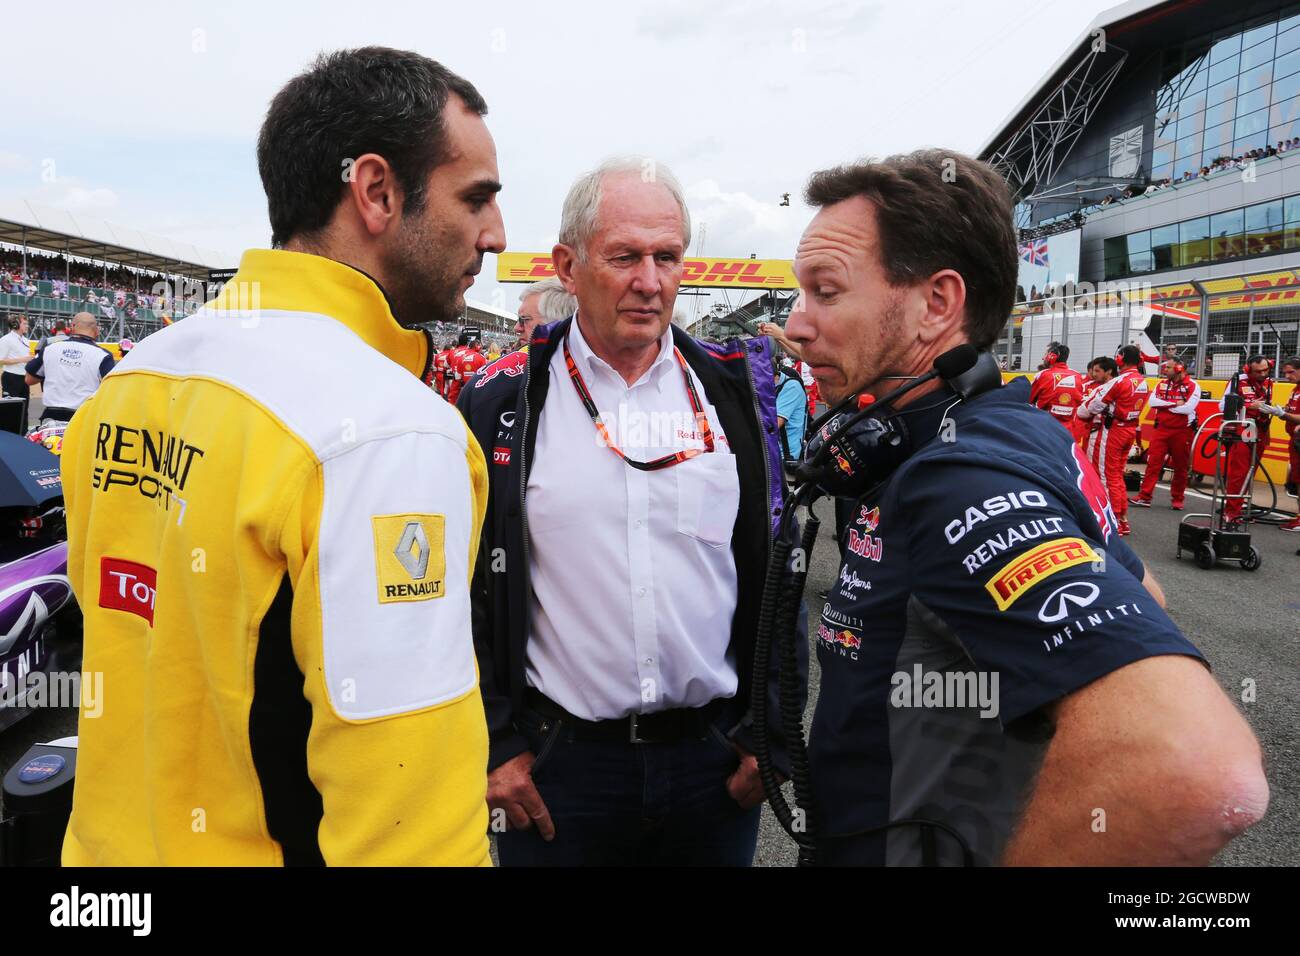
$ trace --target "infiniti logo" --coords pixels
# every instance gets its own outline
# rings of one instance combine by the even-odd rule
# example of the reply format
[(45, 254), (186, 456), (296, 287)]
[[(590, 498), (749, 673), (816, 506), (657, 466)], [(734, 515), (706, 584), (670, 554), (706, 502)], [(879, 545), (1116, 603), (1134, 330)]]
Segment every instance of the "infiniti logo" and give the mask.
[(1073, 613), (1071, 605), (1078, 609), (1086, 608), (1094, 602), (1101, 592), (1098, 586), (1089, 582), (1077, 581), (1059, 587), (1048, 596), (1038, 614), (1039, 619), (1045, 623), (1055, 623), (1063, 620)]
[(512, 428), (515, 422), (515, 417), (516, 413), (513, 411), (506, 411), (500, 415), (499, 420), (501, 425), (506, 428)]

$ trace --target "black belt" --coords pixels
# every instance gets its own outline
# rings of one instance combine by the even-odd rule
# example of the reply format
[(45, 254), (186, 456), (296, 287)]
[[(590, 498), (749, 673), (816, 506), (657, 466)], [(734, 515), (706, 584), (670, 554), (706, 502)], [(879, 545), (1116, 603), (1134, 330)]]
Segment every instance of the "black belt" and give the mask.
[(644, 714), (634, 714), (623, 718), (593, 721), (576, 717), (534, 688), (527, 687), (523, 699), (527, 707), (542, 716), (560, 722), (575, 740), (614, 741), (633, 743), (672, 743), (685, 739), (705, 737), (734, 704), (734, 698), (719, 698), (699, 708), (680, 708)]

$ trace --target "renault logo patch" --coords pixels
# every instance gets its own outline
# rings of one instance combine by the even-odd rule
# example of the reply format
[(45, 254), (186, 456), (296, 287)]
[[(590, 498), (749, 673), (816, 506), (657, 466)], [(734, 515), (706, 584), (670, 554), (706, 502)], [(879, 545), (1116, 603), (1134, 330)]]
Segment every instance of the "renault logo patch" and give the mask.
[(445, 515), (402, 514), (372, 516), (379, 603), (421, 601), (444, 596), (445, 556)]

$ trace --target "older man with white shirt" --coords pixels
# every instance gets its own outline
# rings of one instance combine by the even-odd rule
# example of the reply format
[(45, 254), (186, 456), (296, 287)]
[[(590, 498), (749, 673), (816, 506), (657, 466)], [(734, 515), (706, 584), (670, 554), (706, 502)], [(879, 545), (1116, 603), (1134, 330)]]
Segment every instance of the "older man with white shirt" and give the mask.
[(662, 165), (639, 160), (612, 161), (577, 179), (565, 202), (555, 261), (558, 278), (578, 302), (576, 315), (536, 330), (531, 348), (488, 365), (458, 404), (493, 463), (476, 596), (475, 635), (491, 739), (489, 795), (503, 865), (749, 864), (754, 852), (761, 792), (747, 725), (753, 633), (781, 490), (770, 345), (765, 338), (706, 347), (670, 324), (691, 231), (679, 184)]

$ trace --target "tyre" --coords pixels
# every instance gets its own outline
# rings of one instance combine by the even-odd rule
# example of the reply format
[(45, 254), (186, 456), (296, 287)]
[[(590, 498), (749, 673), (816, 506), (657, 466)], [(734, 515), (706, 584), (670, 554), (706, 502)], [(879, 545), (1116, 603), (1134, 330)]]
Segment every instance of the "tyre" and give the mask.
[(1196, 556), (1196, 560), (1199, 567), (1207, 570), (1214, 567), (1216, 560), (1216, 556), (1212, 546), (1208, 544), (1203, 544), (1197, 549)]
[(1253, 547), (1250, 547), (1246, 556), (1240, 561), (1242, 569), (1253, 572), (1258, 569), (1262, 563), (1262, 557), (1259, 551)]

